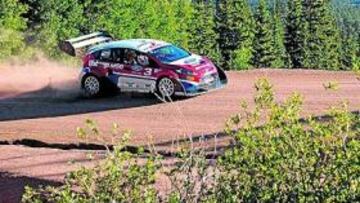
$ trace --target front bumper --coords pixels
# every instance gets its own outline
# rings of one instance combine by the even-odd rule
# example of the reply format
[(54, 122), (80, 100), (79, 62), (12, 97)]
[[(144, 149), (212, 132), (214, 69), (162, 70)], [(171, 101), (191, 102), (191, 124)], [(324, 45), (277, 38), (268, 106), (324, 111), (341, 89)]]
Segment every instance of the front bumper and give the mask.
[[(206, 76), (201, 82), (197, 83), (185, 80), (180, 80), (179, 83), (180, 83), (182, 87), (182, 91), (175, 92), (175, 95), (179, 96), (183, 96), (190, 97), (196, 96), (210, 92), (224, 88), (226, 86), (228, 81), (226, 76), (224, 72), (220, 73)], [(211, 80), (205, 80), (209, 77), (213, 77), (212, 78)]]

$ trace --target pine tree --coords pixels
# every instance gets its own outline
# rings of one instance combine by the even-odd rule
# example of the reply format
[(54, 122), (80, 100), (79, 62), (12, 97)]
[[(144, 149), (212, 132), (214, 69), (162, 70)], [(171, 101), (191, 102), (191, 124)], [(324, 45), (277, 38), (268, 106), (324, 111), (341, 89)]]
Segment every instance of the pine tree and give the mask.
[[(247, 0), (223, 0), (218, 3), (218, 6), (216, 16), (216, 32), (218, 33), (218, 37), (217, 42), (220, 49), (221, 55), (221, 63), (224, 68), (228, 70), (231, 68), (233, 69), (244, 68), (248, 68), (251, 57), (248, 56), (249, 52), (251, 53), (252, 44), (253, 38), (253, 18), (251, 10), (249, 4)], [(238, 67), (239, 63), (244, 67)], [(247, 57), (243, 57), (243, 52)]]
[(320, 68), (335, 70), (340, 69), (341, 65), (340, 61), (341, 55), (341, 42), (340, 31), (335, 18), (332, 12), (331, 5), (331, 0), (323, 0), (322, 10), (323, 16), (322, 20), (319, 22), (321, 23), (322, 35), (324, 40), (323, 47), (323, 52), (322, 50), (323, 55), (320, 61)]
[(340, 64), (339, 65), (340, 50), (339, 50), (341, 41), (338, 28), (334, 17), (331, 12), (330, 4), (330, 0), (305, 0), (303, 4), (304, 7), (303, 14), (304, 17), (307, 22), (309, 35), (305, 45), (308, 51), (306, 58), (306, 66), (310, 68), (338, 69)]
[(307, 53), (305, 47), (307, 35), (307, 24), (305, 20), (304, 22), (303, 15), (303, 9), (302, 0), (292, 0), (288, 2), (288, 7), (286, 23), (286, 28), (285, 41), (286, 49), (289, 55), (291, 66), (295, 68), (299, 68), (304, 67), (305, 59)]
[(214, 29), (215, 25), (214, 18), (214, 8), (213, 4), (200, 2), (201, 3), (194, 3), (195, 10), (191, 19), (189, 31), (190, 35), (189, 40), (189, 44), (190, 50), (196, 53), (207, 56), (215, 61), (219, 61), (219, 54), (216, 41), (216, 37), (217, 35)]
[(253, 66), (258, 67), (270, 67), (275, 58), (274, 50), (274, 46), (271, 18), (269, 11), (266, 4), (266, 0), (260, 0), (258, 7), (255, 14), (255, 36), (253, 48), (253, 57), (252, 62)]
[(282, 16), (285, 9), (283, 7), (282, 1), (279, 0), (275, 1), (275, 2), (273, 14), (273, 26), (272, 24), (273, 30), (273, 41), (274, 55), (275, 57), (271, 65), (271, 67), (278, 68), (289, 67), (287, 54), (285, 46), (285, 32), (283, 20)]
[(349, 70), (353, 69), (355, 66), (359, 56), (359, 49), (360, 49), (358, 41), (358, 35), (356, 31), (356, 26), (352, 23), (345, 20), (343, 27), (342, 41), (341, 50), (341, 59), (342, 69)]

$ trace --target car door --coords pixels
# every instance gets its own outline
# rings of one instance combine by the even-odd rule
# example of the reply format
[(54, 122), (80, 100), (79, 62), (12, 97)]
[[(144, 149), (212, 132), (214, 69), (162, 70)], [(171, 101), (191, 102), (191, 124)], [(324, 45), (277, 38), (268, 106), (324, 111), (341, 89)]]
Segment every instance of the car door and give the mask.
[(120, 88), (124, 91), (147, 92), (151, 92), (154, 90), (156, 83), (156, 78), (153, 76), (154, 70), (149, 63), (149, 59), (147, 55), (131, 49), (123, 49), (123, 60), (124, 66), (123, 70), (121, 74), (120, 83)]
[(118, 86), (120, 89), (121, 85), (121, 75), (124, 71), (123, 54), (123, 50), (118, 48), (114, 48), (112, 49), (111, 50), (111, 56), (107, 59), (107, 63), (104, 65), (107, 65), (108, 75), (108, 79)]
[(97, 76), (102, 77), (106, 77), (112, 64), (112, 53), (111, 49), (104, 49), (102, 50), (96, 51), (96, 52), (92, 54), (94, 58), (89, 61), (89, 64), (88, 64), (94, 74), (95, 73)]

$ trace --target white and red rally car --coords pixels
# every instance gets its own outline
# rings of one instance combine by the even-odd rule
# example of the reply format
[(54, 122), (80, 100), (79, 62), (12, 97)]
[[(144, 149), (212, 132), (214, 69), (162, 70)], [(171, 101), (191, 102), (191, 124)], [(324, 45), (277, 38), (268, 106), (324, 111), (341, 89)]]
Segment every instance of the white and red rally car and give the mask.
[(122, 91), (140, 92), (153, 93), (157, 92), (163, 97), (171, 97), (175, 95), (190, 96), (194, 96), (223, 87), (227, 82), (227, 78), (223, 70), (215, 65), (211, 60), (204, 56), (200, 56), (189, 52), (179, 47), (169, 43), (157, 40), (147, 39), (134, 39), (114, 41), (112, 37), (105, 32), (98, 32), (92, 34), (60, 42), (59, 46), (61, 50), (73, 56), (77, 56), (85, 46), (87, 51), (83, 56), (83, 65), (80, 80), (82, 89), (86, 95), (91, 97), (99, 95), (112, 86), (118, 88)]

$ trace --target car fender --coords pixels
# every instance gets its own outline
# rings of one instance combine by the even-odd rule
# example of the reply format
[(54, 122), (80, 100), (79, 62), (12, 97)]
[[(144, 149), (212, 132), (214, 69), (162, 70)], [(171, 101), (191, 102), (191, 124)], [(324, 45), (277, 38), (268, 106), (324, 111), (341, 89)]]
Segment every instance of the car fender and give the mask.
[(156, 85), (160, 80), (161, 79), (165, 77), (172, 79), (175, 83), (176, 87), (176, 91), (184, 91), (184, 88), (177, 73), (174, 71), (170, 69), (166, 69), (168, 70), (163, 71), (158, 74), (157, 75), (157, 80)]

